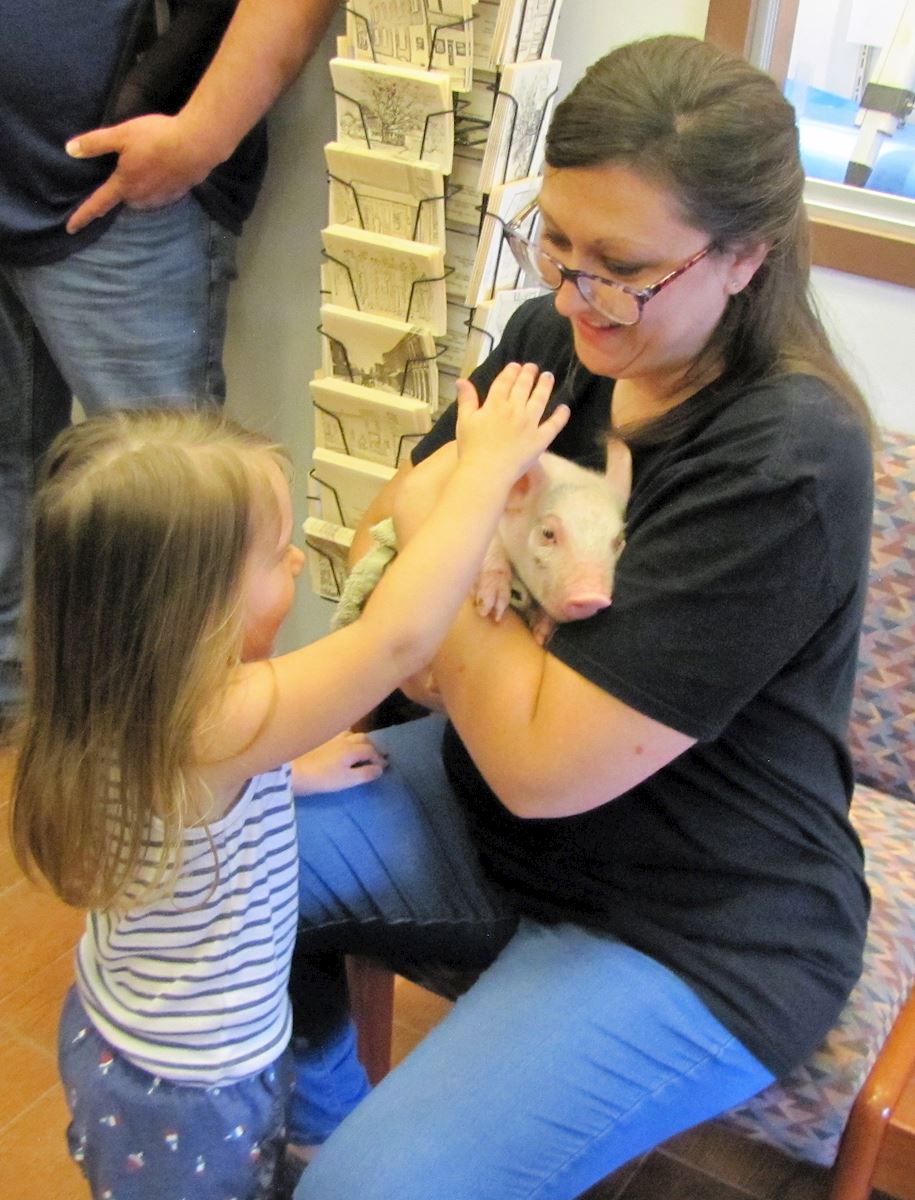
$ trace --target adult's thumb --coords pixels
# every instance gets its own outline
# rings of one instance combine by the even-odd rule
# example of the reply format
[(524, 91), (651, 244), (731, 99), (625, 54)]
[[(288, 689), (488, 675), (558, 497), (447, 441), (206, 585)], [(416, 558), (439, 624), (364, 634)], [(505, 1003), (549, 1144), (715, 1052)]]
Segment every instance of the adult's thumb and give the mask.
[(123, 139), (120, 125), (101, 128), (83, 133), (71, 139), (65, 144), (66, 153), (75, 158), (90, 158), (110, 153), (119, 153), (123, 145)]

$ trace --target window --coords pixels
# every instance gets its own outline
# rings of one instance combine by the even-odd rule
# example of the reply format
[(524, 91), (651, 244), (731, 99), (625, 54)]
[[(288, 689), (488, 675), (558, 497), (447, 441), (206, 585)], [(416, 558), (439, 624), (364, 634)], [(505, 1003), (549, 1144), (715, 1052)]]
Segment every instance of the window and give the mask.
[(915, 119), (911, 116), (915, 93), (915, 0), (709, 0), (706, 39), (745, 56), (774, 75), (797, 110), (802, 156), (808, 178), (806, 197), (811, 223), (815, 264), (915, 287)]

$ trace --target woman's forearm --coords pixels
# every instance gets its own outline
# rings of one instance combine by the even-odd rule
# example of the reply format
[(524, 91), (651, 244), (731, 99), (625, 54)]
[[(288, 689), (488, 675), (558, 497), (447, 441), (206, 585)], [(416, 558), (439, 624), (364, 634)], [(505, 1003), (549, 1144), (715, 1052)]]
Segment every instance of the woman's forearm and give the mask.
[(433, 670), (448, 713), (479, 770), (502, 803), (517, 816), (533, 818), (566, 816), (586, 811), (617, 797), (651, 775), (691, 746), (694, 740), (638, 712), (566, 666), (537, 643), (517, 615), (508, 612), (499, 624), (478, 615), (470, 603), (464, 605), (433, 661)]

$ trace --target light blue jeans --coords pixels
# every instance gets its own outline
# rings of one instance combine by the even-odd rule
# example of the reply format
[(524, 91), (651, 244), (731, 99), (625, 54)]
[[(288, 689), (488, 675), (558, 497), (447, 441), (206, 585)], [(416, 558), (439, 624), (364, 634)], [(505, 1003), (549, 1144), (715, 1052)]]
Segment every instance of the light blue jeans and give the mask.
[(57, 433), (69, 423), (73, 394), (90, 415), (107, 408), (221, 402), (226, 388), (221, 362), (229, 284), (235, 273), (235, 237), (209, 218), (191, 196), (164, 208), (141, 212), (124, 208), (96, 242), (58, 262), (36, 267), (14, 267), (0, 263), (0, 616), (0, 711), (10, 708), (19, 697), (17, 632), (22, 588), (22, 554), (37, 461)]
[[(299, 800), (302, 928), (292, 995), (308, 983), (307, 950), (326, 975), (330, 949), (368, 951), (413, 975), (434, 977), (438, 966), (485, 967), (442, 1023), (377, 1088), (359, 1102), (351, 1031), (344, 1025), (315, 1039), (313, 1050), (298, 1042), (297, 1087), (289, 1122), (295, 1140), (322, 1142), (327, 1114), (336, 1108), (339, 1123), (301, 1179), (297, 1200), (571, 1200), (631, 1158), (754, 1094), (772, 1081), (772, 1075), (712, 1015), (690, 988), (665, 967), (611, 937), (571, 923), (547, 926), (512, 916), (510, 899), (492, 889), (482, 873), (459, 808), (440, 762), (441, 720), (433, 717), (372, 735), (389, 753), (392, 764), (379, 782), (336, 795)], [(298, 1030), (307, 1035), (308, 1003)]]

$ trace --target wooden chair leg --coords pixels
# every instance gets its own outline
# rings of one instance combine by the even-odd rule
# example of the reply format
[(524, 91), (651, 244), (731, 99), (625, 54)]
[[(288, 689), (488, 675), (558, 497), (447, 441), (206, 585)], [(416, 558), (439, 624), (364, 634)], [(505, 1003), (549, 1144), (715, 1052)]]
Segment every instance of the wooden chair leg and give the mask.
[(367, 959), (352, 957), (347, 959), (351, 1012), (357, 1031), (359, 1057), (373, 1086), (390, 1071), (393, 1021), (394, 991), (394, 974), (386, 967)]
[(855, 1102), (843, 1135), (830, 1184), (829, 1200), (869, 1200), (888, 1124), (915, 1062), (915, 990), (909, 996)]

